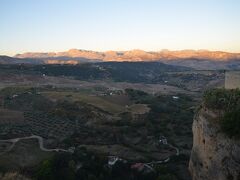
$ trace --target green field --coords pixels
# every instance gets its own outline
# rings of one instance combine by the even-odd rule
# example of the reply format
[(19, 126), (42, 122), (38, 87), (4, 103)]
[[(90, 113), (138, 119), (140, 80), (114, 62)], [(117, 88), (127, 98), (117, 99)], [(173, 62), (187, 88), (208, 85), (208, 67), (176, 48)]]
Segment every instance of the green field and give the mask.
[(149, 112), (150, 108), (145, 104), (134, 104), (130, 106), (129, 105), (128, 110), (134, 114), (144, 114)]
[(131, 103), (129, 99), (124, 95), (103, 96), (99, 96), (86, 93), (82, 92), (68, 92), (64, 91), (60, 92), (55, 92), (49, 91), (47, 92), (43, 92), (42, 95), (44, 95), (49, 98), (53, 100), (64, 100), (77, 101), (81, 101), (90, 104), (99, 108), (105, 111), (107, 111), (114, 114), (117, 114), (125, 111), (125, 106), (130, 104)]

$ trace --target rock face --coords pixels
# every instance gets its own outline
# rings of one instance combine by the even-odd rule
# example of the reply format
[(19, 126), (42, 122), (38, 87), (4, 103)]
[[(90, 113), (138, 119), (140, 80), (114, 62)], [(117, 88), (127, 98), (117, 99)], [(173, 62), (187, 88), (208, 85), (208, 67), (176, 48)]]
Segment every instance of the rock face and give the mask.
[(219, 117), (219, 113), (211, 111), (205, 108), (201, 108), (196, 115), (194, 119), (192, 130), (193, 130), (193, 146), (189, 165), (189, 169), (193, 180), (240, 180), (240, 140), (232, 139), (222, 133), (218, 124)]

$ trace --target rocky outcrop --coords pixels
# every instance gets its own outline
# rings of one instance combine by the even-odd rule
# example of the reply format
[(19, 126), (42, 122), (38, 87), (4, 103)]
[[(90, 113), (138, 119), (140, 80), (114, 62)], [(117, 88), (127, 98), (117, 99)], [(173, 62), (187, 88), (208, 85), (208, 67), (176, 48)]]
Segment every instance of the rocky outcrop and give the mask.
[(238, 139), (230, 138), (223, 133), (222, 133), (218, 122), (220, 116), (220, 112), (214, 112), (206, 108), (202, 107), (195, 116), (192, 129), (193, 131), (193, 146), (189, 165), (189, 169), (193, 180), (240, 180), (240, 140)]

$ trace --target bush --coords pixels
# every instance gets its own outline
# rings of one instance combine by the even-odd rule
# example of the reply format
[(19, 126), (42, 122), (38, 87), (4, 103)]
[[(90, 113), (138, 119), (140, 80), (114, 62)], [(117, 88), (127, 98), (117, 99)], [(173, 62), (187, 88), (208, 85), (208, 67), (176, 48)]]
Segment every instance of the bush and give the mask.
[(35, 179), (40, 180), (71, 180), (75, 179), (75, 165), (73, 160), (72, 162), (71, 156), (68, 154), (62, 153), (64, 154), (56, 154), (51, 158), (42, 162), (39, 166), (35, 175)]
[(206, 91), (204, 95), (204, 104), (205, 104), (207, 108), (213, 109), (222, 110), (224, 113), (222, 117), (220, 117), (220, 126), (223, 132), (227, 134), (230, 137), (240, 137), (240, 90), (238, 89), (231, 90), (221, 89), (214, 89), (212, 90)]
[(240, 90), (238, 89), (231, 90), (221, 89), (212, 89), (214, 90), (209, 90), (204, 93), (204, 103), (206, 106), (207, 107), (212, 109), (227, 110), (234, 108), (236, 107), (234, 106), (240, 106)]
[(125, 89), (125, 91), (131, 99), (132, 100), (138, 100), (143, 98), (149, 95), (146, 93), (146, 92), (138, 90), (132, 89)]
[(240, 109), (235, 109), (237, 110), (230, 111), (225, 113), (223, 117), (220, 122), (221, 129), (225, 132), (228, 136), (233, 137), (239, 138), (240, 136)]

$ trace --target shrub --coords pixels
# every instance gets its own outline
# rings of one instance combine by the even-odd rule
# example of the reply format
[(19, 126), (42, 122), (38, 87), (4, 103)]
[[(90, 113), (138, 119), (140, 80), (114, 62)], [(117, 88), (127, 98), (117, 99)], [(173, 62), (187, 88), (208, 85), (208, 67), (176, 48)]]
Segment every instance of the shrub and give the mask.
[(231, 137), (235, 137), (234, 136), (238, 138), (240, 137), (240, 109), (234, 109), (236, 110), (226, 112), (223, 117), (220, 121), (220, 125), (222, 129), (225, 133)]
[(138, 90), (132, 89), (125, 89), (125, 91), (129, 96), (132, 100), (138, 100), (143, 98), (149, 95), (146, 93), (146, 92)]
[(212, 109), (227, 110), (234, 108), (236, 107), (234, 106), (240, 106), (240, 90), (238, 89), (231, 90), (221, 89), (211, 89), (213, 90), (209, 90), (204, 93), (204, 103), (206, 106), (207, 107)]
[(206, 91), (204, 95), (204, 104), (205, 104), (207, 108), (221, 110), (225, 113), (223, 115), (220, 119), (219, 123), (222, 130), (225, 133), (230, 137), (240, 137), (240, 90), (238, 89), (231, 90), (221, 89), (214, 89), (212, 90)]

